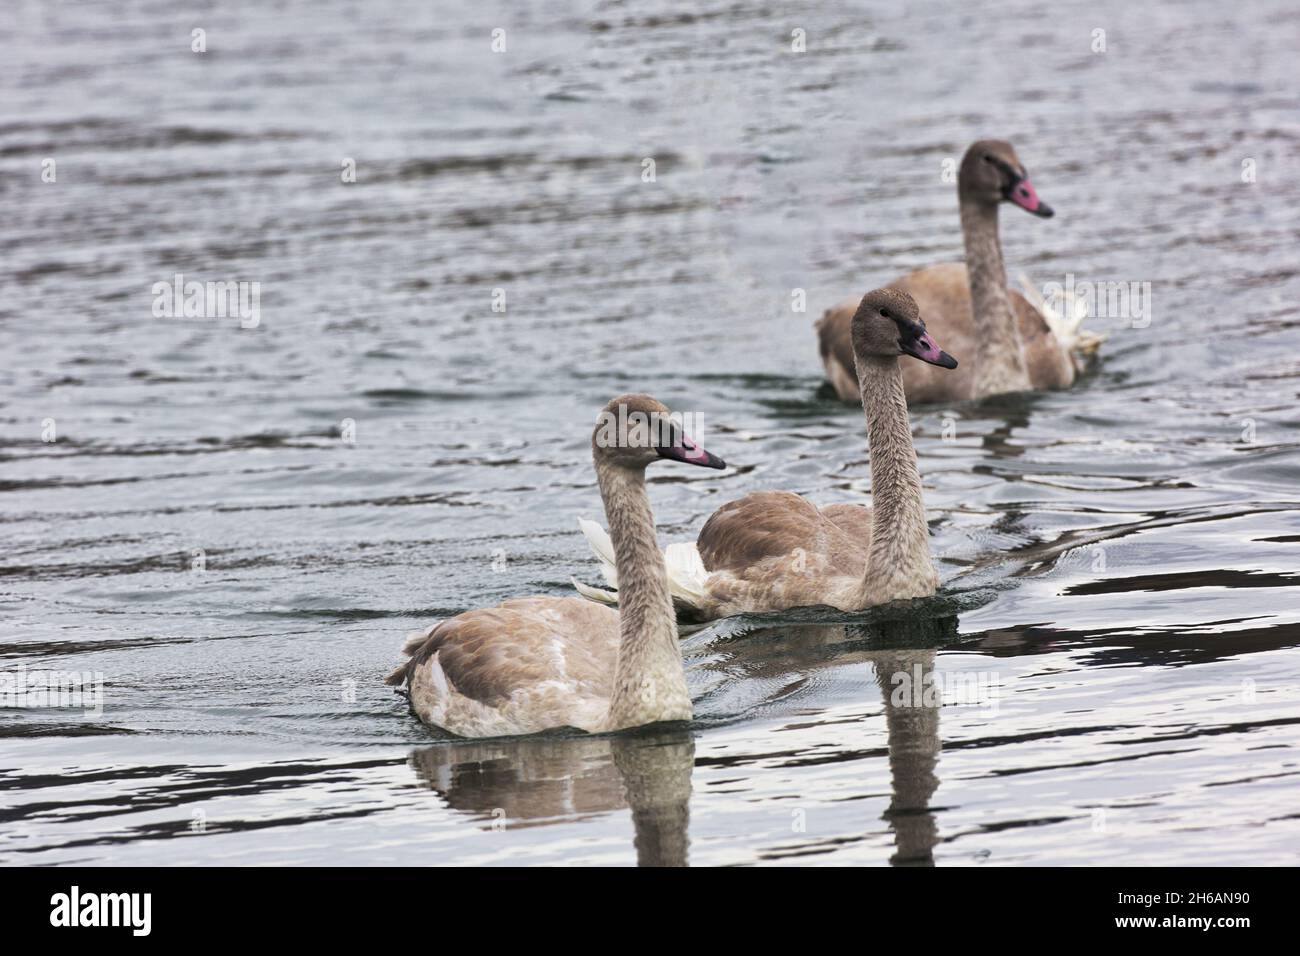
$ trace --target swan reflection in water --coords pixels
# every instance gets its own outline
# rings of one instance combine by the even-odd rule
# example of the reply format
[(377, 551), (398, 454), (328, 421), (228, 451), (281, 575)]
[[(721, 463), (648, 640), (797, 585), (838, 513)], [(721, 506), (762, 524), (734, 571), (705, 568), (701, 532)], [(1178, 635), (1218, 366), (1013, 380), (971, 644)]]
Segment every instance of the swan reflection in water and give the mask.
[[(678, 725), (660, 725), (618, 735), (544, 736), (444, 743), (415, 750), (409, 760), (421, 784), (438, 793), (449, 808), (509, 828), (544, 825), (630, 809), (634, 826), (634, 844), (638, 866), (684, 866), (689, 864), (689, 812), (697, 730)], [(894, 840), (893, 865), (933, 865), (933, 848), (940, 837), (930, 801), (938, 785), (939, 703), (932, 694), (910, 692), (918, 676), (926, 688), (934, 676), (935, 646), (956, 633), (956, 618), (842, 624), (761, 624), (707, 644), (707, 658), (694, 666), (776, 689), (819, 670), (861, 663), (873, 667), (885, 713), (891, 786), (891, 800), (884, 814)], [(751, 705), (754, 709), (780, 705), (761, 699)], [(707, 705), (696, 710), (706, 720)]]
[(688, 727), (663, 725), (611, 736), (529, 737), (427, 747), (413, 752), (410, 762), (422, 784), (439, 793), (451, 809), (503, 821), (507, 828), (569, 821), (631, 807), (635, 833), (635, 847), (638, 866), (684, 866), (688, 864), (688, 817), (695, 744)]
[(896, 703), (900, 696), (906, 698), (897, 681), (896, 675), (921, 673), (923, 687), (933, 680), (935, 650), (899, 650), (879, 653), (874, 659), (877, 681), (882, 693), (886, 715), (891, 781), (891, 801), (885, 815), (894, 833), (895, 851), (890, 860), (893, 865), (933, 866), (933, 848), (938, 841), (937, 823), (930, 809), (931, 798), (938, 785), (936, 766), (941, 746), (938, 732), (940, 702), (923, 693), (920, 702)]

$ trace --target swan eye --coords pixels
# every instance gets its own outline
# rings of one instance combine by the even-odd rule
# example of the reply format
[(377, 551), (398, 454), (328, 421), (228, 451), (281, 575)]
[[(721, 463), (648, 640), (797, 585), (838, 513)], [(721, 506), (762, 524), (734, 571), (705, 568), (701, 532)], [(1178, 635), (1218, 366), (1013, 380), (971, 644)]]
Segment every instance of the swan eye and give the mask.
[(879, 314), (883, 317), (888, 318), (890, 317), (888, 311), (883, 308), (879, 310)]
[(992, 155), (987, 153), (982, 156), (984, 161), (990, 163), (994, 162)]

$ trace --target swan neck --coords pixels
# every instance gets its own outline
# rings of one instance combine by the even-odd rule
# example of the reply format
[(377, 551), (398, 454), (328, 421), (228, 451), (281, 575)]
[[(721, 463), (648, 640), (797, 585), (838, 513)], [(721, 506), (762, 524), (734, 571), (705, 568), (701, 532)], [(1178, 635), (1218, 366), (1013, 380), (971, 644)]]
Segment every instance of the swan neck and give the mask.
[(1026, 364), (1009, 295), (999, 235), (997, 206), (964, 199), (959, 203), (974, 324), (977, 331), (977, 356), (976, 397), (1004, 392), (1030, 389)]
[(928, 530), (917, 461), (898, 358), (857, 357), (861, 397), (866, 418), (870, 457), (872, 504), (872, 529), (871, 544), (863, 581), (864, 606), (933, 593), (938, 581), (930, 555)]
[(658, 544), (643, 471), (598, 461), (596, 471), (614, 551), (619, 587), (619, 650), (607, 729), (612, 730), (666, 721), (690, 720), (692, 713), (678, 641), (675, 615), (664, 560)]

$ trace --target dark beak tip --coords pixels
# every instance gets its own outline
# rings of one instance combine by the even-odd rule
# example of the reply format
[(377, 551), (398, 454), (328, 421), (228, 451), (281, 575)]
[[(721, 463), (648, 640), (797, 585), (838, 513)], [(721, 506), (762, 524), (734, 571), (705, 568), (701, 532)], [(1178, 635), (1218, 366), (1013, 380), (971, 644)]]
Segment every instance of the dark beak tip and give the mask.
[(658, 448), (658, 456), (662, 458), (696, 466), (720, 469), (724, 469), (728, 466), (723, 460), (704, 449), (695, 446), (689, 450), (676, 446), (670, 448)]
[(1047, 219), (1053, 218), (1055, 212), (1053, 208), (1045, 203), (1040, 203), (1037, 212), (1040, 217)]

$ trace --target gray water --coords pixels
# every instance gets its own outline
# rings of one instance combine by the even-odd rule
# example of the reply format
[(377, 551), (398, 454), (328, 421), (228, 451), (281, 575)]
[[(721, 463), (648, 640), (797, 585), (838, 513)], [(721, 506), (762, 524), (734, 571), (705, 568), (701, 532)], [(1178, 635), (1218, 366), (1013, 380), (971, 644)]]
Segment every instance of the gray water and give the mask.
[[(1297, 50), (1300, 11), (1285, 2), (1064, 5), (1032, 0), (976, 11), (967, 3), (741, 5), (733, 3), (244, 3), (188, 13), (160, 2), (17, 5), (0, 38), (0, 523), (0, 657), (7, 672), (74, 671), (103, 676), (103, 714), (52, 706), (0, 710), (0, 863), (1274, 864), (1295, 862), (1300, 841), (1300, 479)], [(864, 500), (870, 476), (861, 412), (826, 399), (810, 323), (825, 308), (919, 266), (961, 257), (954, 188), (942, 169), (980, 135), (1011, 139), (1056, 218), (1047, 222), (1006, 207), (1001, 232), (1013, 280), (1150, 283), (1146, 316), (1096, 316), (1101, 358), (1072, 391), (912, 411), (942, 591), (935, 599), (846, 619), (815, 611), (722, 622), (683, 642), (697, 713), (692, 727), (613, 738), (453, 741), (423, 727), (383, 682), (409, 629), (514, 595), (568, 593), (570, 575), (599, 580), (575, 519), (601, 516), (587, 445), (594, 412), (615, 393), (642, 389), (701, 420), (705, 445), (735, 466), (724, 473), (661, 466), (650, 493), (664, 541), (691, 539), (712, 509), (755, 488), (795, 489), (819, 503)], [(152, 287), (174, 277), (260, 283), (259, 320), (155, 317)], [(943, 698), (895, 699), (897, 680), (936, 676)]]

